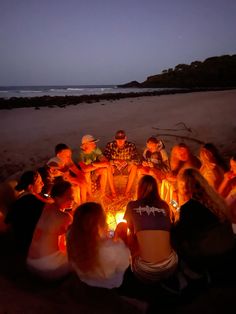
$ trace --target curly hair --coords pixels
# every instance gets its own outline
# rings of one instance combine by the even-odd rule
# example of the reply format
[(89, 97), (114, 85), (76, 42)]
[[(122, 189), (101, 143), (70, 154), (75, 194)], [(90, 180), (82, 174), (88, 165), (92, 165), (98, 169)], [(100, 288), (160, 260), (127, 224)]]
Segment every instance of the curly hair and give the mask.
[(70, 229), (68, 234), (67, 245), (68, 258), (78, 269), (85, 273), (91, 272), (99, 265), (98, 256), (98, 252), (99, 244), (102, 239), (100, 233), (101, 230), (106, 230), (106, 216), (104, 211), (101, 205), (97, 203), (93, 202), (88, 202), (79, 206), (75, 211), (74, 215), (73, 222)]
[(227, 220), (225, 219), (230, 219), (229, 209), (224, 200), (208, 183), (204, 177), (200, 173), (197, 169), (191, 168), (182, 169), (178, 175), (178, 180), (182, 180), (186, 183), (186, 188), (190, 193), (192, 198), (198, 201), (206, 207), (218, 217), (222, 221)]

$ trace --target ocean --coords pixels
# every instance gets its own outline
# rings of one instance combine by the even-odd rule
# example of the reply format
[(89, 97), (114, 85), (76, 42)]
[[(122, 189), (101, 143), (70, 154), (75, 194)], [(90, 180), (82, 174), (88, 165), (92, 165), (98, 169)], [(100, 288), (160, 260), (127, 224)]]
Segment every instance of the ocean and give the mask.
[(120, 88), (115, 85), (67, 85), (61, 86), (54, 85), (50, 86), (0, 86), (0, 98), (23, 97), (30, 97), (53, 96), (72, 96), (91, 95), (95, 95), (107, 93), (126, 93), (139, 92), (143, 92), (150, 91), (148, 92), (167, 90), (167, 88)]

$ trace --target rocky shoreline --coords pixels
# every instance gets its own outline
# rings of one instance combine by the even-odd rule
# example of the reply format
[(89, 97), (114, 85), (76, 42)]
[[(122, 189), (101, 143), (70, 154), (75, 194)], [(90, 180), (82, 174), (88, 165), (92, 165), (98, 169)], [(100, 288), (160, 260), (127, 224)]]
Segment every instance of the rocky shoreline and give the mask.
[(71, 105), (77, 105), (81, 103), (91, 103), (103, 101), (110, 101), (122, 99), (127, 98), (134, 98), (148, 96), (156, 96), (177, 94), (190, 93), (196, 92), (211, 91), (230, 90), (236, 88), (228, 87), (216, 87), (214, 88), (193, 88), (189, 89), (185, 88), (179, 89), (171, 89), (159, 91), (136, 92), (118, 93), (106, 93), (98, 95), (92, 95), (70, 96), (53, 96), (31, 97), (12, 97), (8, 99), (6, 98), (0, 98), (0, 110), (8, 110), (18, 108), (31, 108), (40, 109), (40, 107), (49, 107), (47, 108), (61, 107), (62, 108)]

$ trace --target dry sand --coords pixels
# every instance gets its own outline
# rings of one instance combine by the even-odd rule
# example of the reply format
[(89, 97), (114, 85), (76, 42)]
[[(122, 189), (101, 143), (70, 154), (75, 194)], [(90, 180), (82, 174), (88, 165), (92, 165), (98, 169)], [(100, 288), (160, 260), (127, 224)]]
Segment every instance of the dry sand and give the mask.
[(62, 108), (41, 108), (37, 110), (30, 108), (26, 108), (0, 111), (1, 139), (0, 166), (2, 179), (17, 171), (39, 166), (54, 154), (54, 146), (59, 143), (67, 143), (74, 151), (75, 161), (78, 154), (81, 138), (85, 134), (91, 134), (100, 139), (99, 145), (102, 149), (107, 142), (111, 140), (118, 129), (126, 129), (129, 140), (134, 141), (140, 151), (144, 148), (146, 139), (152, 135), (157, 135), (163, 139), (169, 152), (174, 143), (185, 141), (198, 154), (199, 142), (213, 142), (220, 149), (222, 153), (230, 155), (236, 151), (236, 142), (235, 137), (236, 125), (235, 121), (236, 111), (236, 90), (229, 91), (197, 92), (193, 93), (132, 98), (123, 99), (114, 101), (102, 101), (98, 103), (84, 104)]
[[(236, 90), (229, 91), (203, 92), (184, 94), (131, 98), (113, 101), (103, 101), (99, 103), (83, 104), (64, 108), (18, 109), (0, 111), (1, 137), (0, 167), (2, 180), (17, 171), (18, 175), (23, 170), (40, 166), (50, 157), (54, 154), (54, 146), (60, 142), (70, 145), (74, 151), (74, 156), (76, 160), (79, 149), (81, 137), (85, 134), (89, 133), (100, 139), (99, 145), (102, 149), (108, 141), (112, 139), (116, 130), (125, 129), (130, 140), (135, 142), (140, 151), (144, 148), (146, 139), (152, 135), (157, 135), (165, 141), (168, 153), (175, 143), (184, 141), (197, 153), (201, 142), (213, 142), (226, 157), (236, 152), (236, 140), (235, 136), (236, 126), (235, 120), (236, 114)], [(113, 294), (102, 289), (90, 289), (83, 286), (74, 284), (72, 279), (55, 286), (42, 285), (27, 276), (25, 272), (21, 270), (11, 251), (5, 234), (0, 233), (1, 254), (0, 271), (0, 314), (29, 313), (137, 313), (143, 312)], [(229, 306), (234, 305), (235, 287), (224, 285), (219, 287), (214, 287), (196, 298), (193, 303), (175, 310), (176, 313), (191, 313), (208, 312), (215, 313), (228, 312)], [(72, 298), (73, 290), (77, 296)]]

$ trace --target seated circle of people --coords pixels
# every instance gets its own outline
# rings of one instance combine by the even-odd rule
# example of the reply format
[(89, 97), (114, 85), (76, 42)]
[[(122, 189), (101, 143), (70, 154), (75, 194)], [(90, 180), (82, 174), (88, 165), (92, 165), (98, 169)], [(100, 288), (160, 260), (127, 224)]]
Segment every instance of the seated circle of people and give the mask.
[(168, 155), (165, 149), (164, 143), (160, 140), (159, 141), (156, 137), (152, 136), (152, 137), (148, 138), (146, 143), (146, 147), (143, 153), (141, 165), (138, 166), (138, 177), (140, 178), (141, 175), (148, 174), (153, 176), (157, 181), (157, 183), (161, 183), (162, 180), (166, 177), (166, 173), (170, 171)]
[[(76, 165), (72, 159), (72, 150), (65, 144), (61, 143), (56, 145), (55, 150), (55, 157), (51, 158), (47, 163), (50, 168), (54, 168), (54, 173), (57, 167), (57, 175), (60, 171), (64, 180), (68, 181), (72, 184), (75, 191), (75, 201), (79, 204), (85, 202), (87, 199), (87, 192), (89, 195), (89, 190), (87, 182), (83, 171)], [(55, 177), (55, 172), (54, 175)]]
[(171, 222), (170, 221), (168, 204), (159, 197), (156, 179), (149, 175), (144, 175), (140, 180), (138, 184), (137, 199), (136, 201), (131, 201), (128, 203), (124, 218), (126, 220), (132, 236), (136, 238), (137, 244), (136, 243), (137, 251), (133, 252), (132, 261), (132, 270), (134, 274), (141, 282), (149, 284), (161, 281), (171, 277), (176, 271), (178, 263), (178, 257), (171, 244), (170, 237)]
[(21, 176), (18, 183), (15, 187), (16, 191), (20, 192), (18, 198), (11, 206), (5, 218), (5, 223), (10, 225), (15, 237), (16, 242), (17, 246), (15, 247), (23, 254), (27, 254), (28, 249), (31, 242), (34, 230), (37, 223), (41, 215), (44, 206), (47, 200), (40, 195), (43, 187), (43, 183), (40, 174), (36, 171), (26, 171)]
[(46, 204), (35, 228), (31, 244), (28, 252), (27, 263), (29, 270), (38, 275), (46, 279), (57, 279), (66, 275), (70, 272), (71, 268), (70, 268), (65, 248), (59, 246), (60, 238), (65, 236), (68, 227), (72, 221), (72, 216), (67, 211), (72, 209), (74, 200), (72, 185), (67, 181), (62, 181), (57, 183), (52, 187), (51, 196), (54, 201), (52, 204)]
[(178, 175), (178, 179), (179, 186), (182, 186), (183, 193), (185, 194), (185, 200), (180, 207), (179, 218), (175, 225), (172, 228), (172, 238), (174, 246), (180, 257), (187, 262), (193, 267), (198, 269), (202, 267), (211, 267), (212, 263), (217, 260), (217, 257), (231, 251), (234, 245), (234, 239), (230, 219), (229, 209), (224, 200), (208, 183), (198, 170), (193, 168), (187, 168), (181, 170)]
[(67, 241), (67, 250), (70, 263), (77, 274), (80, 280), (91, 286), (101, 287), (110, 289), (118, 287), (122, 284), (124, 274), (130, 263), (130, 252), (128, 248), (120, 238), (116, 240), (108, 237), (108, 232), (105, 212), (100, 204), (92, 202), (88, 202), (81, 205), (75, 210), (74, 215), (73, 222), (68, 232)]
[(115, 175), (128, 175), (128, 180), (125, 191), (125, 195), (129, 197), (131, 192), (131, 188), (132, 188), (137, 172), (138, 157), (137, 150), (135, 144), (128, 141), (126, 134), (124, 130), (118, 130), (115, 135), (115, 140), (111, 141), (106, 146), (104, 152), (105, 157), (109, 160), (112, 166), (114, 176)]
[(96, 144), (99, 140), (94, 138), (92, 135), (87, 134), (82, 137), (81, 144), (81, 151), (79, 157), (79, 164), (81, 168), (85, 173), (85, 175), (89, 188), (91, 195), (92, 193), (92, 183), (96, 182), (99, 178), (100, 189), (103, 196), (106, 194), (107, 182), (113, 197), (116, 197), (116, 194), (114, 184), (112, 169), (110, 163), (103, 154), (100, 148)]

